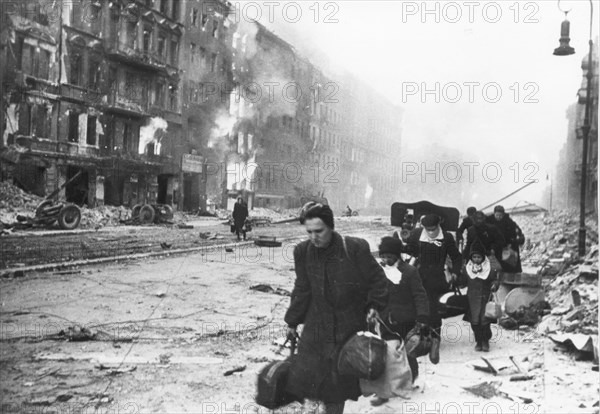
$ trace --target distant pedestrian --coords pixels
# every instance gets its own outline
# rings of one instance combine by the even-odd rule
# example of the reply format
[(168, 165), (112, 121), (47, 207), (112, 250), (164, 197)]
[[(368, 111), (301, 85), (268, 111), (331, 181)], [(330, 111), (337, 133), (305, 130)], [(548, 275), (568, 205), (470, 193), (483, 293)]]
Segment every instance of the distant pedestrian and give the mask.
[(244, 227), (246, 220), (249, 215), (247, 206), (242, 197), (238, 197), (236, 204), (234, 206), (233, 214), (232, 214), (234, 222), (235, 230), (238, 242), (240, 239), (240, 233), (242, 233), (244, 241), (246, 238), (246, 232)]
[(368, 323), (373, 323), (388, 303), (388, 287), (385, 272), (372, 255), (367, 240), (354, 237), (345, 237), (334, 231), (334, 216), (329, 206), (312, 202), (302, 208), (301, 223), (305, 226), (309, 239), (298, 244), (294, 250), (294, 266), (296, 278), (290, 304), (284, 319), (288, 326), (287, 333), (288, 338), (297, 338), (297, 325), (304, 325), (298, 344), (298, 352), (290, 367), (287, 390), (296, 397), (305, 399), (307, 405), (317, 404), (324, 407), (327, 414), (342, 414), (347, 399), (357, 400), (360, 395), (359, 379), (353, 376), (338, 374), (336, 366), (336, 355), (348, 338), (357, 332), (367, 330)]
[(477, 210), (475, 207), (471, 206), (466, 211), (467, 215), (462, 221), (457, 231), (456, 236), (457, 243), (459, 246), (462, 244), (464, 232), (468, 230), (474, 223), (474, 216)]
[(489, 352), (489, 341), (492, 336), (490, 325), (491, 321), (485, 315), (485, 308), (492, 292), (497, 291), (499, 285), (497, 279), (497, 273), (492, 267), (490, 261), (486, 255), (486, 249), (478, 240), (471, 245), (470, 258), (463, 271), (463, 275), (467, 280), (467, 295), (469, 303), (469, 310), (465, 315), (464, 319), (470, 322), (475, 338), (476, 344), (475, 351)]
[(504, 207), (498, 204), (494, 209), (494, 214), (487, 218), (487, 223), (496, 226), (504, 238), (504, 243), (503, 248), (510, 247), (515, 252), (516, 256), (512, 264), (501, 258), (500, 263), (504, 272), (521, 272), (522, 268), (519, 247), (525, 243), (525, 238), (522, 231), (515, 221), (506, 213)]
[[(389, 340), (398, 339), (398, 334), (404, 341), (408, 333), (416, 326), (419, 331), (428, 331), (429, 307), (427, 293), (423, 287), (418, 270), (414, 267), (400, 259), (400, 251), (402, 247), (402, 241), (390, 236), (382, 238), (379, 247), (379, 255), (383, 262), (382, 265), (388, 280), (389, 297), (387, 306), (382, 313), (382, 319), (391, 332), (381, 326), (383, 340)], [(413, 381), (417, 378), (419, 372), (417, 359), (408, 355), (408, 362), (412, 373)], [(375, 397), (371, 402), (374, 407), (386, 402), (387, 398)]]
[(452, 279), (456, 279), (462, 268), (462, 257), (451, 234), (442, 230), (440, 216), (433, 214), (426, 214), (421, 220), (422, 228), (414, 229), (403, 251), (418, 259), (417, 268), (421, 276), (423, 285), (427, 293), (430, 313), (429, 322), (432, 332), (432, 348), (430, 354), (430, 361), (436, 365), (439, 361), (439, 350), (440, 346), (442, 321), (439, 311), (439, 298), (450, 290), (450, 285), (446, 278), (445, 269), (446, 260), (449, 256), (452, 263)]

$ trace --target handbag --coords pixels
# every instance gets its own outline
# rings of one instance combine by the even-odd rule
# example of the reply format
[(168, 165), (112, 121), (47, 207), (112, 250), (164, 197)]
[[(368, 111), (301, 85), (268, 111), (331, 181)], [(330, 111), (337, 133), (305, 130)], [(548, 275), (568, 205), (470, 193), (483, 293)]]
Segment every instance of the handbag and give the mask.
[(485, 317), (489, 319), (496, 320), (502, 317), (502, 311), (501, 304), (498, 300), (497, 294), (492, 293), (488, 302), (485, 308)]
[(291, 403), (295, 401), (302, 401), (300, 399), (286, 391), (286, 387), (291, 364), (294, 357), (296, 341), (292, 340), (291, 347), (290, 356), (284, 360), (280, 361), (274, 361), (265, 366), (259, 373), (257, 383), (257, 393), (255, 399), (256, 403), (269, 409), (275, 409)]
[(453, 283), (452, 287), (452, 291), (441, 296), (438, 301), (438, 313), (441, 318), (448, 318), (464, 314), (468, 311), (469, 305), (467, 296), (463, 294), (457, 286)]
[(350, 375), (359, 378), (372, 380), (377, 378), (382, 375), (385, 369), (387, 350), (387, 344), (381, 337), (378, 322), (375, 326), (377, 334), (367, 331), (361, 331), (354, 334), (344, 343), (339, 352), (336, 365), (339, 374), (344, 375)]
[(387, 348), (385, 368), (383, 374), (377, 378), (372, 380), (364, 379), (359, 380), (360, 388), (363, 396), (368, 396), (374, 394), (382, 398), (390, 398), (396, 396), (406, 397), (408, 391), (412, 390), (412, 373), (409, 364), (404, 342), (400, 339), (386, 340)]
[(406, 337), (406, 352), (408, 356), (415, 358), (427, 355), (430, 351), (432, 346), (432, 340), (431, 333), (424, 334), (419, 330), (415, 327), (409, 331)]

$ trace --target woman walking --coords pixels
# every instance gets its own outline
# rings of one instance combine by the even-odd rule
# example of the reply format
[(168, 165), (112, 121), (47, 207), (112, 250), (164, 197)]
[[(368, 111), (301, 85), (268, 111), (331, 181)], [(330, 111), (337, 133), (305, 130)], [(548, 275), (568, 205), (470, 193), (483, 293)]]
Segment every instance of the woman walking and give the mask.
[(243, 239), (246, 240), (246, 232), (244, 228), (245, 222), (249, 214), (247, 206), (242, 197), (238, 197), (236, 204), (234, 206), (233, 215), (232, 213), (237, 239), (239, 242), (240, 238), (240, 233), (244, 234), (243, 235)]
[(368, 322), (374, 323), (379, 311), (383, 310), (387, 304), (388, 292), (385, 273), (370, 252), (369, 244), (363, 238), (345, 237), (334, 231), (334, 217), (329, 206), (311, 202), (304, 207), (300, 220), (308, 233), (309, 239), (298, 244), (294, 250), (294, 257), (296, 278), (289, 308), (285, 316), (285, 321), (288, 326), (288, 337), (297, 338), (297, 325), (304, 325), (298, 344), (298, 353), (290, 368), (287, 390), (293, 395), (307, 400), (307, 404), (321, 406), (326, 414), (342, 414), (347, 399), (356, 400), (361, 395), (358, 378), (338, 373), (336, 367), (337, 354), (346, 340), (356, 332), (366, 330)]

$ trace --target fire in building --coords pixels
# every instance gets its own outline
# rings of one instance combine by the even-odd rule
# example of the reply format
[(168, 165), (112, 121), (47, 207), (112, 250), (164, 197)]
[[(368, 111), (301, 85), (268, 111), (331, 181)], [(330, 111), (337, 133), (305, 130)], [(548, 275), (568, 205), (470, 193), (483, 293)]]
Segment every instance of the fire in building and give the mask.
[[(56, 2), (50, 7), (28, 0), (10, 4), (3, 14), (1, 45), (2, 67), (1, 178), (42, 197), (54, 191), (79, 173), (78, 177), (59, 192), (59, 199), (90, 207), (104, 205), (168, 204), (179, 210), (196, 211), (213, 207), (228, 208), (240, 194), (248, 200), (249, 206), (295, 208), (308, 199), (322, 197), (340, 212), (347, 204), (360, 208), (386, 206), (399, 195), (400, 173), (393, 162), (400, 152), (402, 111), (349, 73), (331, 73), (300, 54), (295, 47), (257, 22), (235, 22), (231, 17), (234, 5), (225, 1), (129, 0)], [(274, 99), (270, 99), (267, 85), (274, 85)]]

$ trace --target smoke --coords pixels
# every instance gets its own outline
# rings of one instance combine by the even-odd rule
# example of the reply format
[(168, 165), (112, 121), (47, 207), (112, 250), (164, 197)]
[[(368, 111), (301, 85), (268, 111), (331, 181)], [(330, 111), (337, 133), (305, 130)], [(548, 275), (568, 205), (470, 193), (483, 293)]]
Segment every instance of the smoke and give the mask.
[(365, 197), (364, 195), (365, 201), (365, 208), (369, 206), (369, 203), (371, 198), (373, 194), (373, 188), (368, 181), (366, 186), (365, 193)]
[(138, 150), (139, 154), (144, 154), (146, 150), (146, 146), (153, 141), (155, 144), (155, 154), (160, 152), (160, 140), (163, 134), (167, 132), (168, 124), (163, 118), (158, 117), (154, 117), (149, 120), (149, 124), (140, 128), (140, 135), (139, 146)]

